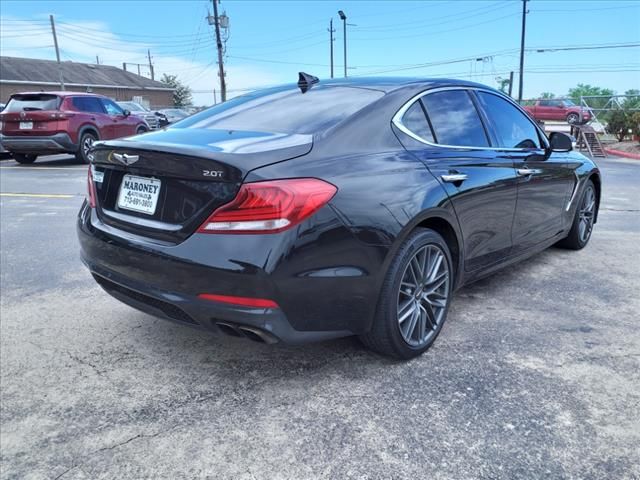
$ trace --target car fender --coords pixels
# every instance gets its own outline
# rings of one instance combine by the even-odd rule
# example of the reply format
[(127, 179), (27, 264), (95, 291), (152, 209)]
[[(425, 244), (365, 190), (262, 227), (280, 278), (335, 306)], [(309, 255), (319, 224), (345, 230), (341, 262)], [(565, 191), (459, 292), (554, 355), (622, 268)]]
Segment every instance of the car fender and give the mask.
[(77, 135), (77, 143), (79, 144), (82, 136), (85, 132), (89, 130), (93, 132), (97, 137), (98, 141), (100, 138), (100, 130), (96, 125), (89, 123), (84, 123), (79, 127)]
[[(403, 227), (396, 237), (394, 242), (389, 249), (382, 266), (383, 275), (381, 276), (383, 282), (389, 267), (398, 250), (412, 232), (417, 228), (424, 226), (428, 226), (429, 221), (438, 220), (446, 222), (454, 232), (458, 250), (457, 261), (455, 268), (457, 273), (456, 280), (454, 288), (459, 287), (463, 278), (464, 252), (464, 242), (457, 216), (451, 209), (444, 206), (439, 207), (433, 207), (423, 210)], [(380, 282), (379, 289), (382, 285), (382, 282)]]

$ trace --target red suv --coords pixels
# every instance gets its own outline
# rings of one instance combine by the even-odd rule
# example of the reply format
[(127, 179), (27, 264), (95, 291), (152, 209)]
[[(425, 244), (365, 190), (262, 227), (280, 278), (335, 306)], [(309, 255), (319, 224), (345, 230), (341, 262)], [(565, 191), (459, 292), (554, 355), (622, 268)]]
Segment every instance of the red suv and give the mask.
[(18, 163), (33, 163), (39, 155), (62, 153), (73, 153), (79, 161), (89, 163), (88, 153), (94, 141), (129, 136), (146, 132), (150, 129), (143, 119), (131, 114), (106, 97), (93, 94), (74, 92), (36, 92), (13, 94), (0, 116), (1, 133), (0, 138), (2, 145)]

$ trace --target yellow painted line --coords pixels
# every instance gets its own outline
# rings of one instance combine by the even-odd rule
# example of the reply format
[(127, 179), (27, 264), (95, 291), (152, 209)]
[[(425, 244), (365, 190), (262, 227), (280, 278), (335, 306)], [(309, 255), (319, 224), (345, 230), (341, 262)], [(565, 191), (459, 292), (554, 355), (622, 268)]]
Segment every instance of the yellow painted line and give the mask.
[(0, 169), (8, 169), (31, 170), (59, 170), (63, 171), (76, 170), (81, 170), (86, 171), (88, 167), (35, 167), (13, 166), (6, 166), (4, 167), (0, 167)]
[(17, 197), (40, 198), (73, 198), (77, 195), (63, 194), (53, 194), (19, 193), (6, 193), (2, 192), (4, 193), (0, 193), (0, 197)]

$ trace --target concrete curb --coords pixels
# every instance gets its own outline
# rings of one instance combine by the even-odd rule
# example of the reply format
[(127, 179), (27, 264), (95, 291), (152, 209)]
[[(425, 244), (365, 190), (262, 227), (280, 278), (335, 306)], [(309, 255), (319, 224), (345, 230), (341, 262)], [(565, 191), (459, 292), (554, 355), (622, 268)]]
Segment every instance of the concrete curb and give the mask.
[(610, 155), (640, 160), (640, 154), (637, 154), (618, 150), (610, 149), (606, 149), (605, 147), (605, 152)]

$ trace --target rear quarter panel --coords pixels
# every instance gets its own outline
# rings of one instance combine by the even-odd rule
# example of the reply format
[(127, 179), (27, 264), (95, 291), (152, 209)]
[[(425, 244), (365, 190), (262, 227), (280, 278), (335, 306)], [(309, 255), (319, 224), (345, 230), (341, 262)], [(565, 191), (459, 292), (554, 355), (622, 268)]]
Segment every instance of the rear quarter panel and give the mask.
[[(421, 221), (431, 217), (444, 218), (457, 229), (457, 222), (446, 193), (440, 184), (423, 164), (403, 148), (393, 133), (390, 121), (394, 113), (403, 103), (399, 100), (394, 107), (375, 112), (362, 111), (344, 125), (340, 125), (325, 135), (315, 137), (313, 149), (308, 155), (274, 164), (248, 172), (245, 182), (279, 178), (312, 177), (328, 181), (337, 187), (338, 191), (329, 204), (336, 221), (330, 229), (323, 232), (299, 231), (297, 239), (286, 252), (286, 269), (274, 268), (274, 275), (278, 284), (285, 285), (291, 294), (307, 292), (303, 311), (312, 316), (322, 315), (333, 320), (332, 328), (353, 327), (357, 333), (367, 331), (373, 319), (380, 289), (391, 260), (404, 239)], [(347, 274), (327, 277), (307, 277), (300, 281), (301, 275), (310, 270), (325, 270), (331, 268)], [(315, 291), (317, 295), (308, 295), (308, 291)]]

